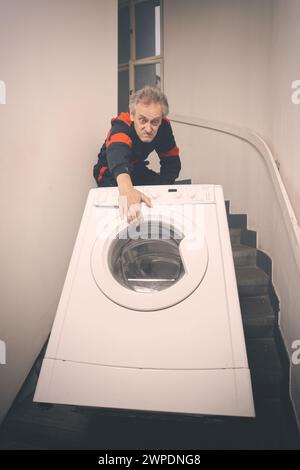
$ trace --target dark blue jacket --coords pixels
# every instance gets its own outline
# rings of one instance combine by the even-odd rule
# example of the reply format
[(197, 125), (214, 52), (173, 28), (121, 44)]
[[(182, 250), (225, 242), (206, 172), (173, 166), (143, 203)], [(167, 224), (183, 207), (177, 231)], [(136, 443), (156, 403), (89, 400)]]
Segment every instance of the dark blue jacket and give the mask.
[(174, 138), (170, 122), (167, 118), (164, 117), (156, 135), (152, 142), (146, 143), (140, 140), (135, 130), (133, 121), (131, 121), (129, 112), (123, 112), (111, 121), (112, 126), (102, 147), (98, 156), (98, 161), (94, 168), (94, 176), (98, 184), (104, 176), (111, 175), (116, 179), (119, 174), (124, 173), (130, 174), (136, 164), (146, 161), (150, 153), (154, 150), (157, 152), (161, 164), (160, 174), (165, 180), (171, 183), (178, 177), (181, 167), (179, 151)]

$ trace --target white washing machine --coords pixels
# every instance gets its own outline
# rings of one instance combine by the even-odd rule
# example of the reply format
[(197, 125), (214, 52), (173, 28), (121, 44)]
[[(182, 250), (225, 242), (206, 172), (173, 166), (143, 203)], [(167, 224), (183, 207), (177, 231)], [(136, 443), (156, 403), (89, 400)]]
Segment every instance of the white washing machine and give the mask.
[(153, 208), (143, 207), (143, 221), (137, 225), (129, 225), (119, 217), (117, 188), (92, 189), (89, 194), (34, 397), (34, 401), (86, 406), (184, 413), (242, 416), (254, 416), (254, 406), (231, 248), (222, 188), (211, 185), (170, 185), (137, 187), (152, 198)]

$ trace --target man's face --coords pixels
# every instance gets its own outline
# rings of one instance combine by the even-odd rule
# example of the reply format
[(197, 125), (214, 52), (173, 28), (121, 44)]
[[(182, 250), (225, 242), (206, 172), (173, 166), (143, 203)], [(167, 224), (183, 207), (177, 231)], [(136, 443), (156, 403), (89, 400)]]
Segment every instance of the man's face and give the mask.
[(158, 131), (160, 125), (162, 121), (162, 109), (160, 103), (155, 103), (145, 104), (140, 102), (136, 105), (135, 114), (130, 113), (130, 117), (134, 124), (135, 129), (138, 136), (141, 141), (148, 143), (152, 141), (155, 137)]

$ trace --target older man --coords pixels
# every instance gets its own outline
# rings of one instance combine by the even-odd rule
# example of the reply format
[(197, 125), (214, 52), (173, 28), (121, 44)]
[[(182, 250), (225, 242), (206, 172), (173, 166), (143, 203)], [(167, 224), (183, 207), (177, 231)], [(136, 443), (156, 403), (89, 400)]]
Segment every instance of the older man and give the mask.
[[(129, 223), (140, 218), (140, 203), (143, 202), (150, 206), (151, 200), (133, 186), (144, 185), (172, 184), (178, 176), (181, 168), (179, 150), (176, 145), (171, 126), (167, 116), (169, 109), (167, 98), (161, 90), (155, 87), (147, 86), (130, 96), (129, 112), (123, 112), (111, 121), (112, 126), (98, 156), (98, 161), (94, 168), (94, 176), (99, 187), (108, 186), (118, 186), (120, 195), (127, 201), (128, 212), (127, 216)], [(148, 163), (147, 158), (153, 150), (157, 151), (161, 166), (159, 174), (147, 168)]]

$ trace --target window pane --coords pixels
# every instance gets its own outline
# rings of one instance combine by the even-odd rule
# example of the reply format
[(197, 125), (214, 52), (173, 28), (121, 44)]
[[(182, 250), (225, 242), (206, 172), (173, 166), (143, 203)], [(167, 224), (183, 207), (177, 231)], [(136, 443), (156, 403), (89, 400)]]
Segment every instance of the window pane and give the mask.
[(123, 71), (119, 71), (118, 76), (118, 112), (127, 112), (128, 110), (129, 96), (129, 71), (128, 69)]
[(129, 6), (124, 6), (118, 9), (118, 64), (128, 63), (130, 58), (130, 23)]
[(158, 62), (157, 64), (137, 65), (135, 68), (135, 89), (136, 91), (147, 85), (157, 86), (160, 87), (161, 80), (160, 79), (160, 65)]
[(160, 0), (147, 0), (137, 3), (135, 6), (135, 16), (136, 38), (136, 59), (154, 56), (160, 54)]

